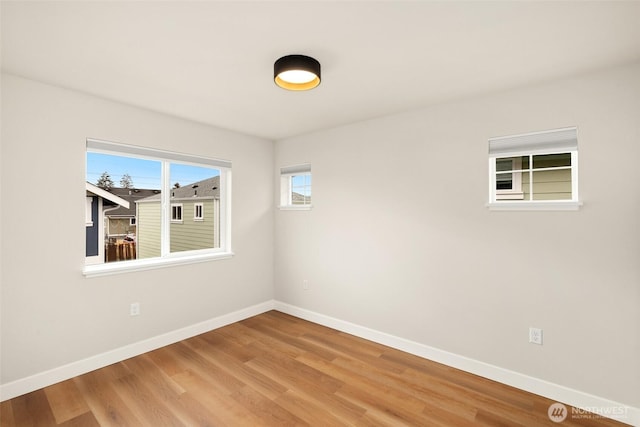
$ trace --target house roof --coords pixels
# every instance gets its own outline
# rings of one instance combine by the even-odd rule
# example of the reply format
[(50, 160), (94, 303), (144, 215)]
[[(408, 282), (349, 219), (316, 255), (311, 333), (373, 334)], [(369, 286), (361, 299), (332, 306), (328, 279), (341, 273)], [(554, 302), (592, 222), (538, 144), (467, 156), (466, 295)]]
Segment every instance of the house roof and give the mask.
[[(214, 177), (210, 178), (176, 188), (171, 188), (171, 200), (211, 199), (220, 197), (220, 179), (219, 175)], [(137, 202), (147, 202), (160, 201), (161, 195), (162, 194), (158, 193), (142, 199), (135, 200)]]
[(108, 201), (123, 208), (128, 209), (130, 208), (130, 202), (116, 195), (93, 184), (86, 182), (86, 192), (103, 198), (103, 199)]
[(109, 212), (108, 217), (132, 217), (136, 215), (136, 207), (135, 202), (141, 199), (146, 198), (155, 194), (159, 194), (159, 190), (151, 189), (110, 188), (110, 193), (120, 197), (130, 203), (130, 207), (126, 208), (122, 206), (115, 210)]

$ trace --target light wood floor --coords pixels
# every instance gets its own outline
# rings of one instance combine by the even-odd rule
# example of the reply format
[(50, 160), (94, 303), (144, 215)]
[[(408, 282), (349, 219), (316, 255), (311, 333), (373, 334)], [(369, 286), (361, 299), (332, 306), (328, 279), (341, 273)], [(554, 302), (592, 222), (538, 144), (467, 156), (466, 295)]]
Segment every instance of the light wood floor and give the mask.
[(621, 424), (602, 418), (567, 419), (559, 425), (550, 421), (546, 413), (552, 401), (346, 334), (301, 320), (275, 311), (266, 313), (4, 402), (0, 405), (2, 426), (188, 426), (276, 426), (299, 425), (324, 426), (545, 426), (613, 426)]

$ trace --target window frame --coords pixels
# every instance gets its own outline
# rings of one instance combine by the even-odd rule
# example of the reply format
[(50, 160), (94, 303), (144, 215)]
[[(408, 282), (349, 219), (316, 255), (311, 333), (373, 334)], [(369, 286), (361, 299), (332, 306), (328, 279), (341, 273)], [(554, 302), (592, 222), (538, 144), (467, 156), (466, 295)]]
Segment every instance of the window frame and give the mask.
[[(193, 220), (196, 221), (204, 221), (204, 203), (203, 203), (197, 202), (199, 203), (194, 203), (194, 213)], [(197, 214), (199, 209), (200, 211), (200, 215)]]
[[(312, 202), (300, 204), (293, 204), (292, 196), (293, 192), (293, 186), (292, 181), (294, 176), (307, 176), (312, 177), (311, 166), (309, 163), (302, 164), (284, 167), (280, 168), (280, 200), (279, 209), (284, 210), (310, 210), (313, 206)], [(309, 186), (310, 194), (312, 194), (313, 183), (312, 180)], [(314, 199), (310, 196), (312, 201)]]
[[(231, 234), (231, 196), (232, 163), (230, 161), (207, 157), (161, 150), (88, 138), (86, 142), (86, 152), (92, 152), (127, 157), (131, 157), (161, 162), (161, 228), (160, 232), (161, 248), (161, 255), (157, 257), (98, 264), (85, 263), (83, 273), (85, 277), (92, 277), (153, 269), (175, 265), (188, 264), (220, 259), (225, 259), (233, 257)], [(175, 222), (171, 220), (171, 207), (176, 203), (171, 203), (170, 164), (183, 164), (217, 169), (220, 173), (220, 201), (219, 248), (213, 248), (174, 252), (170, 252), (170, 224)], [(182, 216), (184, 221), (184, 207), (182, 207)]]
[[(489, 201), (486, 206), (491, 210), (578, 210), (582, 204), (579, 198), (578, 187), (578, 160), (577, 127), (571, 127), (489, 139)], [(559, 200), (533, 200), (533, 172), (551, 170), (569, 169), (571, 173), (571, 199)], [(497, 190), (497, 161), (505, 158), (514, 158), (513, 168), (507, 172), (512, 172), (513, 182), (512, 190)], [(533, 156), (550, 155), (551, 154), (570, 154), (571, 158), (570, 166), (535, 169), (533, 163)], [(522, 187), (522, 175), (525, 173), (529, 174), (529, 199), (525, 199)], [(529, 156), (529, 162), (528, 169), (522, 169), (522, 164), (518, 168), (515, 161), (525, 156)], [(516, 189), (516, 178), (519, 178), (520, 192)]]
[[(171, 214), (170, 219), (171, 223), (177, 223), (182, 224), (183, 222), (184, 214), (184, 210), (183, 203), (171, 203)], [(176, 211), (180, 213), (179, 218), (176, 214), (175, 216)]]

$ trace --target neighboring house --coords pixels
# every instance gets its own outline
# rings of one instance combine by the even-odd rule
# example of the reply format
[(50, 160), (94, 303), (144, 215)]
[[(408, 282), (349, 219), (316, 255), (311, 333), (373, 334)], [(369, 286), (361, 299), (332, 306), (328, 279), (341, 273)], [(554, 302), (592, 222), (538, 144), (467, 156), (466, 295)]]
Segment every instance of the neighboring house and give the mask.
[(129, 202), (130, 206), (127, 208), (119, 205), (116, 209), (110, 210), (106, 213), (107, 220), (105, 225), (106, 229), (105, 232), (108, 240), (113, 241), (127, 237), (134, 240), (136, 239), (137, 218), (136, 217), (136, 201), (159, 193), (159, 190), (126, 188), (113, 188), (107, 191)]
[(307, 204), (307, 205), (311, 203), (311, 196), (306, 196), (302, 194), (296, 192), (292, 192), (291, 195), (292, 202), (291, 200), (292, 205), (303, 205)]
[(86, 234), (86, 264), (100, 264), (105, 262), (105, 213), (110, 210), (122, 207), (126, 209), (130, 209), (130, 203), (122, 198), (90, 183), (86, 181), (86, 212), (85, 216)]
[[(215, 248), (220, 246), (220, 177), (216, 176), (171, 190), (170, 201), (170, 252)], [(136, 201), (137, 219), (137, 243), (138, 259), (156, 257), (161, 255), (160, 239), (161, 227), (161, 194), (156, 194)]]

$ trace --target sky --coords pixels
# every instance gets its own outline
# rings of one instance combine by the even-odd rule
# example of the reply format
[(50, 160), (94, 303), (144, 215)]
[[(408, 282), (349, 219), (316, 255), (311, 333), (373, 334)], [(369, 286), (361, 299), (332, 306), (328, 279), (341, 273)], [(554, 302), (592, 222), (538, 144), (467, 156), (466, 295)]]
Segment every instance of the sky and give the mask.
[[(127, 174), (131, 177), (134, 188), (143, 189), (161, 189), (161, 161), (147, 160), (135, 158), (87, 152), (87, 173), (86, 180), (94, 185), (104, 172), (108, 172), (115, 187), (120, 187), (120, 181), (123, 175)], [(182, 186), (187, 185), (208, 178), (219, 175), (219, 170), (212, 168), (175, 163), (171, 163), (170, 170), (170, 182), (172, 186), (177, 182)]]

